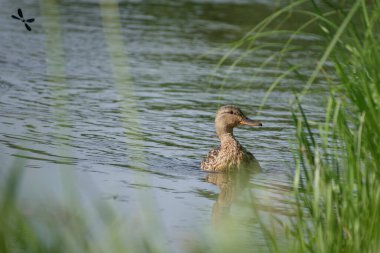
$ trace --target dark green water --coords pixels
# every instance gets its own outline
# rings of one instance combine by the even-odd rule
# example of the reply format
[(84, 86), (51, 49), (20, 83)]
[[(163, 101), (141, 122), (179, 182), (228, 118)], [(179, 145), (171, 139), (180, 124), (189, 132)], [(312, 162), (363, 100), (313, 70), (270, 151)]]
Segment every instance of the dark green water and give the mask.
[[(214, 72), (217, 61), (228, 51), (221, 47), (239, 39), (262, 19), (280, 7), (280, 3), (261, 1), (122, 1), (119, 6), (124, 44), (128, 65), (124, 68), (133, 81), (133, 102), (127, 112), (123, 112), (123, 99), (117, 87), (123, 87), (123, 83), (115, 84), (98, 1), (60, 1), (60, 18), (62, 57), (64, 62), (63, 77), (49, 75), (48, 50), (46, 44), (47, 38), (43, 24), (48, 21), (43, 16), (39, 2), (1, 1), (0, 13), (0, 50), (2, 54), (0, 61), (0, 153), (4, 171), (16, 156), (28, 158), (24, 178), (26, 190), (42, 200), (52, 193), (59, 195), (65, 182), (61, 176), (71, 171), (81, 187), (93, 192), (94, 197), (116, 205), (122, 214), (127, 216), (139, 209), (138, 201), (144, 193), (148, 195), (166, 227), (177, 238), (190, 229), (210, 224), (213, 206), (218, 198), (219, 188), (205, 179), (207, 175), (199, 170), (199, 164), (205, 154), (217, 144), (213, 123), (215, 112), (220, 105), (237, 104), (249, 117), (263, 121), (263, 127), (258, 129), (240, 128), (234, 132), (240, 142), (257, 157), (263, 169), (261, 173), (251, 176), (244, 190), (254, 192), (259, 211), (280, 216), (289, 215), (289, 190), (291, 183), (288, 176), (293, 172), (290, 144), (294, 133), (289, 104), (295, 91), (301, 90), (304, 84), (295, 76), (287, 77), (271, 95), (259, 116), (257, 110), (265, 93), (275, 79), (287, 66), (278, 67), (271, 63), (263, 70), (258, 69), (261, 63), (280, 48), (261, 50), (245, 59), (229, 72), (227, 65)], [(296, 50), (285, 59), (289, 64), (304, 64), (303, 74), (310, 75), (317, 53), (318, 37), (310, 35), (296, 36), (296, 43), (303, 45), (302, 50)], [(322, 118), (321, 96), (317, 85), (314, 93), (308, 97), (306, 108), (313, 121)], [(144, 137), (128, 141), (129, 125), (122, 120), (129, 115), (136, 115), (138, 129)], [(36, 18), (29, 33), (19, 21), (9, 18), (19, 7), (23, 8), (25, 16)], [(296, 17), (288, 21), (288, 28), (295, 27), (305, 21)], [(287, 35), (272, 38), (272, 42), (283, 43)], [(223, 81), (228, 72), (229, 78)]]

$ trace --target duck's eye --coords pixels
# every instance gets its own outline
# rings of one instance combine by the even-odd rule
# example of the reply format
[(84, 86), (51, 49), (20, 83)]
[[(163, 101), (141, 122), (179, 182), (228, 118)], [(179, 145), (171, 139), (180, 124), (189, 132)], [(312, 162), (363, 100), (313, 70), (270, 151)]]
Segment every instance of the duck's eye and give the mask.
[(229, 111), (229, 114), (234, 114), (233, 111)]

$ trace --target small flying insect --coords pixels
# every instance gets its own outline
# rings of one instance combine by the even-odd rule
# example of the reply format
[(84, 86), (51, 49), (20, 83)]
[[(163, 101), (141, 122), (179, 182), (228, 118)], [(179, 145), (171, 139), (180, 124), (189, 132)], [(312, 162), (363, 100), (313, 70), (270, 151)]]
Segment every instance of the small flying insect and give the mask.
[(24, 23), (25, 26), (28, 31), (31, 31), (32, 30), (30, 26), (29, 27), (28, 23), (31, 23), (35, 21), (35, 19), (34, 18), (26, 19), (23, 17), (23, 15), (22, 11), (19, 7), (18, 12), (18, 17), (14, 15), (11, 15), (12, 18), (19, 20)]

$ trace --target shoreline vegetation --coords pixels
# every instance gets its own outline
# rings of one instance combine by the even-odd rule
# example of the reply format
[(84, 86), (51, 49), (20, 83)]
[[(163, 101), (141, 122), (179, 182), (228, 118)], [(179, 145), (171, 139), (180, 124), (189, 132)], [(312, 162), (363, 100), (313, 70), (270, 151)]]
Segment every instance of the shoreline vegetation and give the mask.
[[(295, 12), (303, 14), (309, 19), (292, 32), (276, 57), (277, 62), (285, 61), (287, 52), (294, 49), (292, 42), (294, 36), (306, 31), (309, 25), (319, 26), (325, 46), (312, 74), (307, 78), (298, 71), (300, 66), (291, 66), (272, 84), (262, 102), (262, 108), (272, 92), (288, 74), (296, 74), (306, 82), (303, 91), (297, 92), (291, 106), (295, 129), (295, 136), (293, 144), (294, 165), (292, 196), (295, 202), (293, 214), (287, 222), (272, 217), (270, 222), (262, 220), (260, 213), (255, 209), (254, 196), (250, 196), (250, 210), (257, 219), (264, 238), (265, 245), (257, 245), (257, 239), (249, 237), (250, 233), (241, 228), (242, 224), (229, 223), (221, 224), (209, 231), (194, 231), (194, 235), (184, 243), (173, 246), (165, 236), (163, 226), (152, 210), (144, 216), (141, 223), (129, 219), (123, 220), (109, 207), (103, 204), (92, 203), (92, 213), (88, 213), (78, 197), (68, 197), (67, 203), (49, 203), (39, 209), (40, 213), (30, 212), (19, 203), (18, 196), (25, 160), (17, 158), (11, 168), (2, 173), (0, 201), (0, 252), (204, 252), (380, 252), (380, 125), (378, 121), (380, 117), (380, 60), (380, 1), (344, 1), (340, 2), (324, 1), (320, 2), (303, 0), (293, 2), (265, 19), (232, 47), (230, 52), (219, 63), (220, 67), (235, 49), (246, 46), (248, 51), (259, 50), (265, 46), (256, 44), (266, 36), (275, 36), (289, 31), (281, 30), (281, 19), (290, 17)], [(326, 83), (326, 116), (323, 122), (310, 122), (303, 106), (310, 87), (319, 79)], [(224, 214), (224, 206), (235, 191), (240, 191), (245, 182), (241, 178), (233, 184), (230, 178), (213, 176), (207, 178), (220, 187), (225, 196), (220, 196), (214, 208), (215, 219)], [(263, 70), (271, 58), (260, 66)], [(242, 55), (230, 67), (246, 56)], [(223, 188), (228, 184), (232, 185), (229, 189)]]

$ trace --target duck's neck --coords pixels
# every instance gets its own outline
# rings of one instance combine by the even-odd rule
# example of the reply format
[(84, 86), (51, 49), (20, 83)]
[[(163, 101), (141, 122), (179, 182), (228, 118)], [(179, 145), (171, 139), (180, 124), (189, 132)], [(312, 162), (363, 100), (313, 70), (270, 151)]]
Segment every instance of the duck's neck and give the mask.
[(215, 125), (216, 134), (220, 140), (222, 149), (226, 148), (227, 149), (233, 149), (234, 147), (239, 148), (240, 146), (239, 142), (236, 139), (233, 134), (233, 130), (234, 126), (232, 125), (225, 124), (225, 123), (219, 120), (216, 120)]
[(225, 133), (218, 136), (220, 140), (221, 144), (221, 148), (227, 148), (229, 149), (235, 147), (239, 147), (240, 145), (236, 138), (234, 137), (233, 133)]

